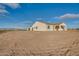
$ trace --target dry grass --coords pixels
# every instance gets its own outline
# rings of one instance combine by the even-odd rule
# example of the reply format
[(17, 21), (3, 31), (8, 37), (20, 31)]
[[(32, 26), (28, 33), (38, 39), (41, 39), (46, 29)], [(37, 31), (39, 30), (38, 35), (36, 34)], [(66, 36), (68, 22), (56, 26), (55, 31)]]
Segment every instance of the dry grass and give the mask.
[(74, 55), (78, 56), (77, 55), (79, 56), (79, 33), (78, 31), (74, 31), (60, 32), (36, 32), (22, 31), (9, 31), (11, 32), (6, 32), (2, 34), (0, 34), (0, 55), (16, 56), (19, 55), (24, 56), (29, 55), (33, 55), (37, 56), (35, 55), (48, 56), (53, 56), (51, 55), (55, 56), (54, 55), (58, 56), (61, 55), (63, 56), (66, 55), (64, 56), (69, 55), (71, 56)]

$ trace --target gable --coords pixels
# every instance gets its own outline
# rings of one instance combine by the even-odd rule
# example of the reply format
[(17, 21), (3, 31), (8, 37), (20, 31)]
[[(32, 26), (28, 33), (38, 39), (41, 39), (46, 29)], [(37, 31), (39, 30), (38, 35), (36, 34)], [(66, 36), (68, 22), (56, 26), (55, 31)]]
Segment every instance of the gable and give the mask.
[(66, 24), (64, 23), (59, 24), (62, 25), (66, 26)]
[(48, 25), (42, 22), (35, 22), (32, 27), (39, 26), (39, 27)]

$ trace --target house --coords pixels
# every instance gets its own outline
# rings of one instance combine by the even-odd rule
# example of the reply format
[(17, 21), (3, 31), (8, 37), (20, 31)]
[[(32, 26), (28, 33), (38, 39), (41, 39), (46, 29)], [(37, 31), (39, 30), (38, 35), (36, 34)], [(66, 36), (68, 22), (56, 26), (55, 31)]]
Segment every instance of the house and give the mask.
[(30, 31), (67, 31), (67, 25), (64, 23), (47, 23), (38, 21), (36, 22), (29, 28), (27, 29)]

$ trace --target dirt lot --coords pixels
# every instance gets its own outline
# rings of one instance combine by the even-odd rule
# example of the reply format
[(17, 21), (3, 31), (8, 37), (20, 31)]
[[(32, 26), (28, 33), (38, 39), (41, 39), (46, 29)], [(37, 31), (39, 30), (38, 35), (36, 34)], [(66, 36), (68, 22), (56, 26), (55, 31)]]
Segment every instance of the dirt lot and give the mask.
[(74, 31), (60, 32), (35, 32), (21, 31), (11, 31), (9, 32), (10, 31), (0, 34), (0, 55), (7, 56), (19, 56), (17, 55), (22, 56), (28, 56), (32, 55), (37, 56), (41, 55), (42, 56), (55, 56), (53, 55), (57, 56), (61, 56), (59, 55), (63, 56), (67, 55), (72, 56), (79, 56), (79, 31)]

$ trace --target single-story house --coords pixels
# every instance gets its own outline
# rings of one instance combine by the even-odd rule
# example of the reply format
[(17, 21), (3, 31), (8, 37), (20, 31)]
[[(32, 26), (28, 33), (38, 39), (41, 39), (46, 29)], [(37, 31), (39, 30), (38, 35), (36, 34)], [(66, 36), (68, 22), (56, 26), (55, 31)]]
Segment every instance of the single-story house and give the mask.
[(49, 23), (37, 21), (38, 22), (35, 22), (29, 29), (28, 27), (28, 31), (67, 31), (67, 25), (64, 23)]

